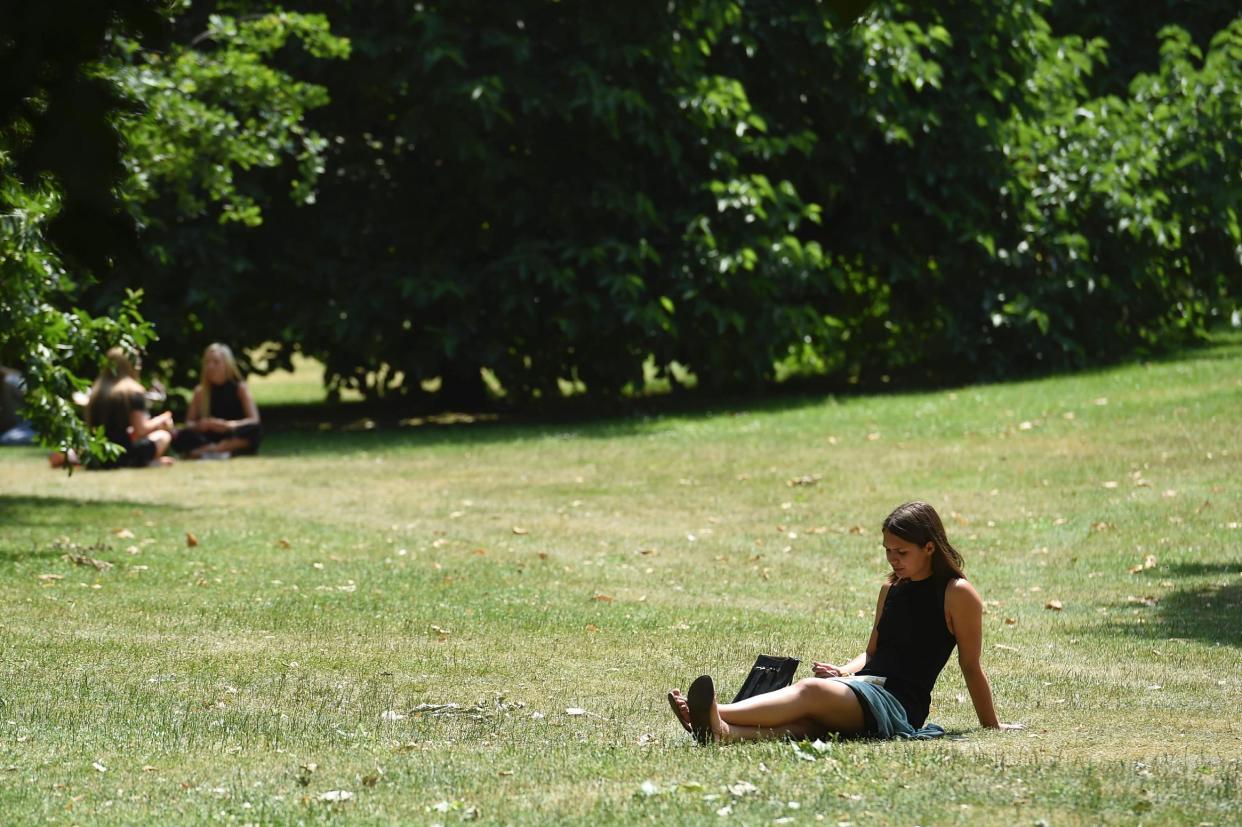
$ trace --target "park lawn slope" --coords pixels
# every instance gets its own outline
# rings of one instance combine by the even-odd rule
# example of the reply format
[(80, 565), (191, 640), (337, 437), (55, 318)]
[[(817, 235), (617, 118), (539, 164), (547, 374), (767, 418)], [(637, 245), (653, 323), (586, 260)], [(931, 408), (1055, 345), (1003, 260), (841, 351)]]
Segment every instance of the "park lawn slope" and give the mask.
[[(259, 458), (68, 476), (48, 470), (38, 450), (0, 453), (0, 780), (0, 812), (7, 823), (423, 823), (697, 823), (732, 818), (748, 823), (889, 823), (1224, 824), (1237, 817), (1242, 659), (1242, 345), (1236, 338), (1178, 359), (1058, 378), (912, 394), (761, 400), (746, 408), (563, 424), (500, 423), (271, 433)], [(980, 731), (954, 660), (937, 684), (932, 717), (951, 733), (943, 742), (693, 747), (669, 715), (663, 692), (708, 671), (731, 696), (757, 653), (843, 661), (864, 645), (884, 568), (877, 526), (894, 505), (918, 497), (936, 505), (986, 602), (984, 657), (1003, 720), (1024, 722), (1022, 732)]]

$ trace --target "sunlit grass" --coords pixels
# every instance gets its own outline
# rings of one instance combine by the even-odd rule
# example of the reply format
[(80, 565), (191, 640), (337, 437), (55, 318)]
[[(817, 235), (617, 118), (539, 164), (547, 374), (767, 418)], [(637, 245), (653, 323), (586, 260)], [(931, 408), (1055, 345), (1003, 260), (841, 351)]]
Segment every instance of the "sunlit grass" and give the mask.
[[(47, 470), (38, 450), (0, 452), (0, 664), (0, 809), (7, 823), (314, 823), (346, 816), (363, 822), (562, 821), (687, 823), (732, 820), (876, 823), (1230, 823), (1238, 800), (1237, 703), (1242, 687), (1241, 345), (1232, 342), (1178, 360), (1040, 381), (902, 395), (769, 400), (721, 411), (550, 425), (500, 422), (350, 431), (275, 430), (258, 458), (69, 476)], [(670, 719), (662, 691), (709, 670), (731, 694), (759, 652), (829, 659), (853, 656), (864, 642), (882, 569), (877, 524), (892, 506), (918, 496), (938, 506), (987, 601), (985, 657), (1002, 718), (1028, 725), (1016, 734), (980, 731), (952, 661), (937, 687), (932, 718), (951, 730), (943, 743), (839, 743), (805, 761), (787, 743), (694, 749)], [(261, 405), (311, 402), (312, 365), (287, 380), (254, 380)], [(104, 571), (67, 561), (66, 553), (113, 563)], [(447, 715), (416, 711), (419, 704), (458, 703)], [(319, 801), (332, 789), (354, 794), (346, 804)], [(724, 786), (748, 780), (757, 791), (736, 796)]]

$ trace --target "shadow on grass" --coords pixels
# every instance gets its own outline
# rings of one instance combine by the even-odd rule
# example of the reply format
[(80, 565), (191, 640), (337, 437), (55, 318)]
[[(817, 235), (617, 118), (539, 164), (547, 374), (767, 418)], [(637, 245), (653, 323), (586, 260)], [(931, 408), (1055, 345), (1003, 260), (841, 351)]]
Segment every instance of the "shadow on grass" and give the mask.
[[(84, 547), (123, 547), (126, 543), (116, 538), (111, 529), (133, 520), (134, 511), (141, 511), (148, 520), (187, 509), (181, 506), (117, 500), (80, 500), (66, 497), (0, 496), (0, 523), (6, 531), (0, 535), (0, 564), (18, 562), (24, 560), (61, 556), (67, 550), (49, 541), (35, 541), (33, 536), (52, 534), (67, 536), (71, 542)], [(27, 529), (20, 537), (16, 536), (19, 529)]]
[[(1168, 567), (1159, 576), (1188, 577), (1209, 577), (1217, 581), (1180, 587), (1165, 595), (1151, 608), (1143, 623), (1115, 622), (1116, 631), (1157, 639), (1179, 638), (1242, 648), (1242, 580), (1242, 561), (1179, 564)], [(1221, 577), (1229, 578), (1222, 584)]]
[(435, 413), (402, 411), (397, 406), (363, 402), (314, 405), (265, 406), (263, 414), (265, 430), (264, 455), (314, 455), (366, 450), (382, 452), (401, 447), (464, 446), (503, 443), (552, 438), (611, 439), (640, 435), (660, 429), (663, 419), (702, 420), (720, 416), (740, 416), (753, 413), (788, 411), (820, 405), (834, 396), (802, 394), (771, 394), (755, 397), (665, 397), (627, 401), (606, 406), (595, 403), (570, 403), (552, 410), (518, 414), (492, 411), (476, 413), (443, 412)]
[[(749, 393), (716, 393), (700, 388), (650, 396), (616, 399), (576, 397), (548, 402), (545, 407), (515, 412), (497, 402), (489, 409), (467, 413), (448, 411), (432, 396), (389, 401), (367, 401), (264, 406), (265, 454), (280, 456), (306, 454), (317, 455), (365, 450), (383, 452), (394, 448), (446, 445), (480, 445), (569, 436), (587, 439), (612, 439), (652, 432), (665, 417), (693, 421), (722, 416), (791, 411), (835, 401), (845, 405), (879, 395), (898, 393), (905, 395), (935, 394), (963, 386), (958, 382), (928, 382), (908, 381), (876, 385), (852, 385), (808, 376), (761, 387)], [(1242, 356), (1242, 331), (1220, 330), (1201, 346), (1172, 348), (1159, 353), (1137, 355), (1129, 361), (1157, 364), (1186, 360), (1235, 360)], [(1058, 376), (1092, 377), (1115, 369), (1123, 360), (1077, 370), (1026, 373), (1002, 380), (979, 379), (979, 386), (1038, 380)]]

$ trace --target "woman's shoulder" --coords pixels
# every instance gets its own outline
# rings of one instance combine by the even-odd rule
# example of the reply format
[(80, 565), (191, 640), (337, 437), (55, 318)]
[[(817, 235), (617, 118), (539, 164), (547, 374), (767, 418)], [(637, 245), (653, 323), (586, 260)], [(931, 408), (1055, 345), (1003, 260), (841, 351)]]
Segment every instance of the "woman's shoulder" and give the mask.
[(945, 603), (949, 608), (975, 606), (982, 607), (982, 599), (975, 587), (965, 577), (954, 577), (945, 586)]

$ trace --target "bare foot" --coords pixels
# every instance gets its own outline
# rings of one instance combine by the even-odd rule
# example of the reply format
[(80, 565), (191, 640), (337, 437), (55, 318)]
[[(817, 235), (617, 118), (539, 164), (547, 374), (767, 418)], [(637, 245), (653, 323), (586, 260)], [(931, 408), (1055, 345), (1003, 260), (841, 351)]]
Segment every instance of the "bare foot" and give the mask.
[(667, 693), (667, 698), (671, 708), (678, 721), (687, 732), (692, 732), (690, 717), (689, 707), (684, 695), (677, 689), (673, 689)]
[(149, 463), (149, 467), (167, 467), (173, 465), (175, 461), (174, 458), (166, 456), (161, 456)]

